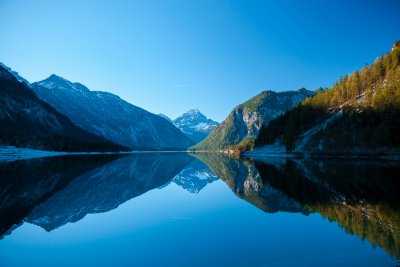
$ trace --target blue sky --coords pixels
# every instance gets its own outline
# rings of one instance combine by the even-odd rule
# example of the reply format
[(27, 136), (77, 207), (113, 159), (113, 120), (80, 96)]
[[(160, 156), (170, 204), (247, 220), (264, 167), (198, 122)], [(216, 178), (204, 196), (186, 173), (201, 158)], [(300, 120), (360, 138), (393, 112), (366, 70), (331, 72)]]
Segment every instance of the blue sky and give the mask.
[(198, 108), (207, 116), (220, 121), (238, 104), (265, 90), (283, 91), (301, 88), (315, 89), (320, 86), (331, 86), (341, 75), (348, 74), (389, 51), (393, 42), (400, 37), (400, 1), (260, 1), (190, 0), (110, 1), (0, 0), (0, 61), (17, 71), (31, 82), (43, 79), (54, 73), (72, 81), (82, 82), (92, 90), (109, 91), (136, 105), (155, 113), (163, 113), (174, 118), (191, 108)]

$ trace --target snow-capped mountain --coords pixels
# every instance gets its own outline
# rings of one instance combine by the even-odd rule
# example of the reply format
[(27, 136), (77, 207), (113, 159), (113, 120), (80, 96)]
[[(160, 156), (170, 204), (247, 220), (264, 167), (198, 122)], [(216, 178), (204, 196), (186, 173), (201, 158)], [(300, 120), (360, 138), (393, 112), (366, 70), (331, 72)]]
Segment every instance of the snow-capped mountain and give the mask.
[(187, 148), (194, 143), (180, 131), (170, 123), (164, 119), (143, 109), (126, 102), (116, 95), (107, 92), (91, 91), (86, 87), (79, 83), (73, 83), (63, 78), (53, 74), (48, 78), (42, 81), (30, 84), (30, 86), (40, 99), (48, 103), (60, 112), (64, 114), (74, 123), (84, 129), (114, 142), (128, 147), (132, 149), (167, 150), (167, 149), (180, 150)]
[(204, 115), (197, 109), (192, 109), (173, 120), (172, 120), (167, 116), (163, 114), (158, 115), (162, 117), (171, 122), (179, 129), (189, 138), (195, 143), (197, 143), (201, 141), (208, 136), (208, 135), (219, 123), (208, 118)]

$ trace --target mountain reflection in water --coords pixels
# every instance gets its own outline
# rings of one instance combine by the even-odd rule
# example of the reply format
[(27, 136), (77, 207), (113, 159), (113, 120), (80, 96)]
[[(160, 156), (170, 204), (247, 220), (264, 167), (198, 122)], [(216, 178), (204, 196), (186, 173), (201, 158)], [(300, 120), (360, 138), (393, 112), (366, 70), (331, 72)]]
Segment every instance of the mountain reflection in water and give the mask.
[(218, 154), (198, 153), (194, 154), (180, 153), (140, 153), (129, 155), (111, 155), (59, 157), (0, 163), (0, 235), (5, 239), (21, 226), (24, 222), (40, 226), (47, 231), (52, 231), (69, 223), (75, 223), (83, 219), (88, 214), (104, 213), (116, 209), (122, 204), (153, 189), (163, 190), (173, 184), (182, 188), (191, 194), (199, 194), (219, 178), (240, 198), (267, 213), (283, 212), (305, 216), (317, 213), (340, 226), (345, 234), (355, 235), (375, 246), (379, 246), (391, 257), (400, 259), (400, 201), (398, 195), (400, 187), (400, 163), (385, 161), (326, 159), (322, 160), (308, 159), (264, 158), (233, 158)]
[(261, 157), (257, 159), (248, 158), (236, 159), (217, 154), (196, 154), (197, 158), (204, 162), (241, 198), (268, 212), (284, 211), (308, 213), (317, 212), (331, 221), (338, 223), (347, 233), (359, 236), (362, 240), (367, 239), (373, 244), (381, 247), (391, 255), (400, 258), (400, 163), (388, 161), (329, 159), (322, 160), (308, 159), (292, 159), (268, 157)]

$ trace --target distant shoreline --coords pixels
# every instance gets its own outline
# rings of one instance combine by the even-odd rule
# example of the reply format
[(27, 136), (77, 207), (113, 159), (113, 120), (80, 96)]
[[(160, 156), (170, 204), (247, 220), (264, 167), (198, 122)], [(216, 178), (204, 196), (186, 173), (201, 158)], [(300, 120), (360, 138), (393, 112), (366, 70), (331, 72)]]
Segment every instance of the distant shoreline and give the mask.
[(0, 162), (8, 162), (12, 161), (38, 158), (49, 157), (67, 156), (82, 155), (118, 155), (134, 154), (157, 153), (187, 153), (191, 151), (186, 150), (178, 151), (168, 150), (164, 151), (156, 150), (137, 150), (117, 152), (74, 152), (54, 151), (40, 150), (36, 149), (19, 147), (11, 146), (0, 146)]
[(160, 153), (208, 153), (241, 156), (249, 158), (265, 157), (282, 158), (312, 158), (316, 159), (320, 158), (331, 159), (337, 158), (340, 159), (374, 159), (396, 161), (400, 161), (400, 153), (391, 152), (393, 153), (286, 153), (259, 151), (256, 152), (252, 151), (246, 151), (242, 153), (238, 151), (228, 150), (230, 151), (222, 150), (200, 150), (202, 151), (184, 150), (135, 150), (123, 152), (72, 152), (54, 151), (40, 150), (28, 148), (9, 146), (0, 146), (0, 162), (9, 162), (13, 161), (47, 157), (72, 156), (79, 155), (120, 155), (137, 154)]

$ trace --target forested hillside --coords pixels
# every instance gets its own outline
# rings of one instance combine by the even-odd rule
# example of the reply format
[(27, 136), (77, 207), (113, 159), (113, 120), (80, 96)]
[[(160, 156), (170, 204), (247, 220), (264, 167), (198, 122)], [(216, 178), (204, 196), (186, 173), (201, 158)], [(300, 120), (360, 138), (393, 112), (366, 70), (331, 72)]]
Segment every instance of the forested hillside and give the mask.
[(256, 147), (272, 144), (283, 144), (287, 152), (326, 152), (331, 153), (364, 152), (375, 152), (396, 151), (400, 144), (400, 40), (393, 45), (391, 52), (379, 58), (371, 65), (367, 65), (360, 71), (355, 71), (349, 76), (343, 76), (331, 88), (318, 91), (314, 97), (309, 98), (289, 111), (273, 120), (260, 130), (260, 134), (255, 143)]

